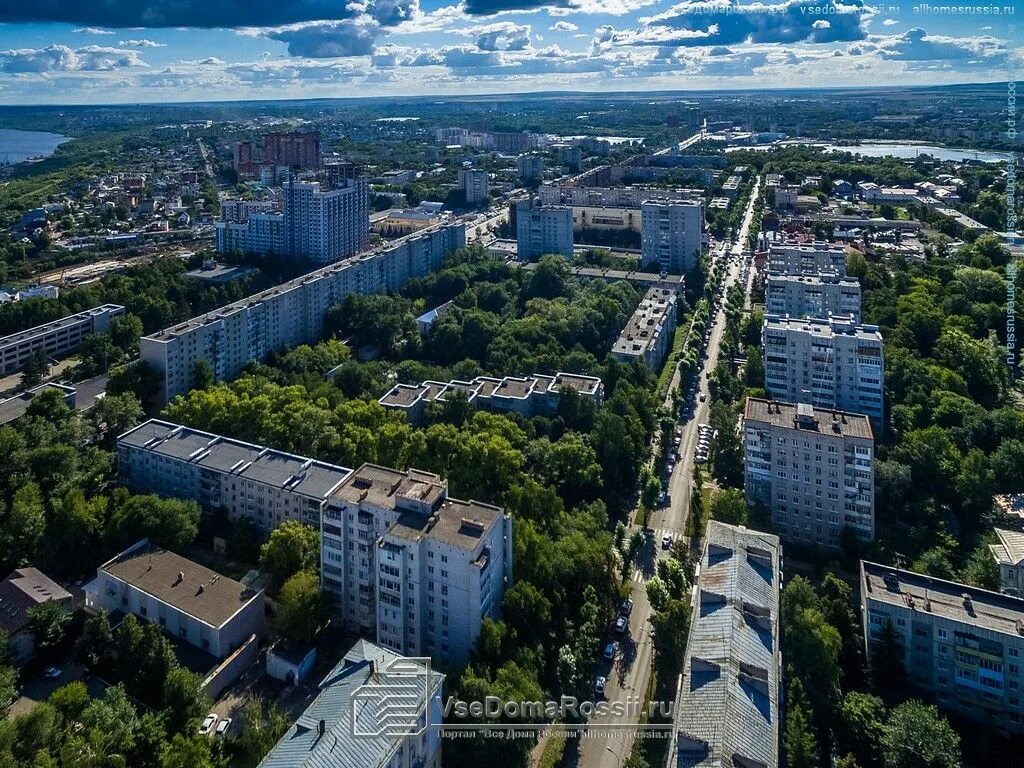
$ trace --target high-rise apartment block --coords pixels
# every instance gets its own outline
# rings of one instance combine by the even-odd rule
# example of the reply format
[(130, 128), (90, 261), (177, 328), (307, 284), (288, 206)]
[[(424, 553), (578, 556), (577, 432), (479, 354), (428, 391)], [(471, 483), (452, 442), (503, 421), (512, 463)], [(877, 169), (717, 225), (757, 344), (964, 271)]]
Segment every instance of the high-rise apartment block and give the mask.
[(543, 156), (534, 154), (528, 154), (520, 156), (517, 160), (517, 168), (520, 179), (525, 184), (537, 183), (543, 179), (544, 163)]
[(659, 369), (671, 348), (677, 321), (677, 294), (673, 289), (652, 287), (647, 292), (637, 308), (621, 332), (611, 351), (612, 356), (626, 364), (638, 359), (654, 372)]
[(850, 318), (834, 317), (827, 319), (798, 319), (768, 314), (761, 330), (765, 372), (765, 387), (769, 397), (788, 402), (806, 402), (818, 407), (867, 414), (880, 430), (884, 424), (883, 383), (884, 375), (883, 339), (877, 326), (856, 324)]
[(377, 250), (313, 272), (276, 287), (142, 338), (140, 342), (140, 354), (163, 378), (162, 402), (190, 390), (196, 364), (200, 361), (208, 365), (217, 381), (235, 377), (249, 361), (262, 359), (272, 351), (321, 339), (324, 318), (329, 308), (351, 293), (365, 294), (400, 290), (411, 277), (420, 277), (438, 269), (447, 254), (465, 245), (464, 224), (453, 223), (422, 231)]
[(348, 628), (365, 631), (375, 628), (377, 644), (404, 655), (441, 657), (456, 664), (465, 662), (485, 618), (499, 616), (501, 599), (512, 577), (512, 537), (510, 516), (496, 506), (448, 497), (446, 483), (438, 475), (413, 469), (399, 470), (367, 464), (356, 470), (333, 494), (321, 524), (322, 574), (324, 588), (335, 597), (337, 607)]
[(0, 338), (0, 377), (21, 371), (29, 357), (35, 353), (41, 353), (48, 359), (58, 358), (75, 352), (86, 337), (94, 333), (106, 331), (113, 319), (124, 314), (124, 306), (106, 304)]
[(826, 319), (831, 315), (851, 316), (855, 323), (861, 322), (861, 289), (858, 279), (837, 277), (833, 275), (809, 275), (768, 273), (765, 283), (765, 311), (770, 314), (800, 318), (813, 318)]
[(783, 243), (770, 245), (768, 260), (768, 272), (774, 274), (793, 274), (816, 275), (828, 274), (840, 277), (846, 277), (846, 252), (843, 246), (824, 242), (816, 242), (812, 244)]
[(317, 527), (329, 496), (352, 472), (348, 469), (152, 418), (121, 435), (117, 444), (119, 482), (133, 491), (194, 500), (207, 510), (225, 510), (230, 520), (246, 519), (265, 532), (271, 531), (286, 521), (293, 520)]
[(521, 261), (534, 261), (546, 254), (559, 254), (571, 259), (573, 255), (573, 217), (571, 208), (562, 206), (547, 206), (531, 201), (519, 201), (516, 206), (517, 257)]
[(263, 255), (272, 254), (303, 260), (315, 264), (330, 264), (355, 254), (367, 244), (369, 228), (369, 185), (364, 177), (346, 179), (338, 189), (322, 190), (319, 182), (297, 182), (293, 180), (284, 186), (281, 210), (266, 210), (264, 206), (254, 207), (231, 205), (222, 216), (247, 216), (243, 221), (233, 217), (216, 223), (216, 248), (221, 253), (238, 251)]
[(320, 144), (320, 132), (274, 132), (264, 136), (263, 145), (263, 163), (273, 166), (281, 166), (311, 170), (319, 169), (321, 163)]
[(743, 430), (746, 498), (749, 504), (760, 504), (770, 511), (774, 528), (783, 540), (804, 544), (839, 547), (841, 530), (849, 526), (860, 540), (869, 541), (874, 538), (874, 443), (870, 421), (863, 415), (748, 397), (745, 404), (742, 426)]
[[(860, 564), (860, 591), (865, 647), (870, 660), (876, 649), (898, 656), (913, 687), (929, 695), (943, 709), (1020, 738), (1024, 730), (1024, 599), (864, 561)], [(895, 647), (882, 644), (894, 641)]]
[(666, 273), (683, 274), (690, 271), (697, 263), (701, 252), (704, 216), (702, 202), (651, 202), (641, 203), (641, 259), (645, 268)]
[(777, 536), (710, 520), (693, 599), (684, 663), (675, 703), (673, 725), (667, 763), (668, 768), (717, 768), (726, 764), (738, 768), (778, 768), (782, 712), (782, 655), (780, 649), (780, 623), (781, 547)]
[(459, 189), (464, 192), (467, 205), (476, 206), (484, 203), (489, 193), (489, 175), (487, 171), (479, 169), (463, 168), (458, 171), (458, 181)]

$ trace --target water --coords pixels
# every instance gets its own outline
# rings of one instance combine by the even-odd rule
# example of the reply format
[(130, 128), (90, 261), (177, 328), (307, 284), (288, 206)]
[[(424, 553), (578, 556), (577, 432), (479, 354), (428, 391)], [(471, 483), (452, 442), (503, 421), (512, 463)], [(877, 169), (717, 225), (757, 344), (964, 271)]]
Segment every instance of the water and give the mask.
[(811, 141), (795, 141), (789, 140), (778, 144), (743, 147), (730, 147), (725, 151), (742, 150), (752, 150), (765, 151), (785, 146), (800, 145), (818, 147), (827, 152), (846, 152), (863, 156), (877, 158), (888, 156), (904, 159), (913, 159), (921, 154), (926, 154), (938, 160), (955, 162), (972, 161), (990, 163), (1006, 162), (1012, 157), (1011, 153), (994, 151), (950, 148), (924, 144), (907, 143), (867, 142), (854, 146), (847, 146)]
[(44, 132), (9, 129), (0, 129), (0, 162), (19, 163), (33, 157), (41, 156), (45, 157), (51, 155), (60, 144), (71, 139), (59, 134)]

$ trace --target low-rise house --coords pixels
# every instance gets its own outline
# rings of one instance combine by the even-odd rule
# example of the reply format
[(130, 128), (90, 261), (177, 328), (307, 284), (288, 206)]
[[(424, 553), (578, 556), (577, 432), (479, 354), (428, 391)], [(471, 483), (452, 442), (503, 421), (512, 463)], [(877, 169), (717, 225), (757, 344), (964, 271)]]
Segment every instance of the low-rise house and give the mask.
[(14, 570), (9, 576), (0, 583), (0, 629), (6, 631), (9, 637), (9, 646), (12, 662), (19, 665), (26, 663), (32, 659), (35, 649), (35, 641), (31, 626), (30, 609), (53, 600), (70, 611), (73, 596), (35, 567), (27, 567)]
[(1002, 593), (1019, 597), (1024, 596), (1024, 533), (1017, 531), (996, 528), (995, 533), (998, 539), (997, 543), (988, 545), (1000, 573), (1000, 589)]

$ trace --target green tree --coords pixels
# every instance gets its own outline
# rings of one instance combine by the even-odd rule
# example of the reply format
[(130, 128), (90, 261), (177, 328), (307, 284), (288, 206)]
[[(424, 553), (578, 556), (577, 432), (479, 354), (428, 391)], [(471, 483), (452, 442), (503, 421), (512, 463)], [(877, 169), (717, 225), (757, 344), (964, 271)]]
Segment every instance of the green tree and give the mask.
[(727, 488), (716, 492), (712, 498), (710, 510), (710, 517), (721, 522), (736, 525), (749, 525), (749, 512), (743, 491), (735, 488)]
[(812, 716), (810, 706), (805, 696), (799, 678), (790, 681), (783, 741), (787, 759), (787, 765), (791, 768), (817, 768), (819, 751), (817, 740), (812, 728)]
[(6, 712), (18, 697), (19, 693), (18, 688), (18, 674), (16, 668), (9, 666), (0, 666), (0, 711)]
[(191, 373), (192, 389), (203, 390), (209, 389), (215, 383), (215, 378), (214, 373), (208, 362), (204, 360), (197, 360), (193, 365)]
[(114, 636), (110, 626), (108, 616), (105, 611), (101, 610), (89, 616), (86, 620), (76, 646), (76, 658), (89, 669), (100, 672), (106, 669), (114, 647)]
[(136, 542), (147, 537), (154, 543), (172, 550), (180, 550), (194, 541), (198, 531), (198, 524), (201, 513), (200, 507), (196, 502), (162, 498), (154, 495), (128, 495), (115, 498), (115, 505), (108, 529), (108, 535), (115, 546), (122, 547)]
[(281, 584), (298, 572), (315, 568), (319, 561), (320, 550), (318, 532), (314, 527), (290, 519), (274, 530), (260, 551), (260, 567), (274, 578), (276, 584)]
[(907, 701), (895, 708), (886, 723), (882, 740), (882, 750), (885, 768), (958, 768), (961, 764), (960, 737), (935, 707), (916, 701)]
[(67, 629), (71, 619), (70, 613), (60, 604), (54, 600), (48, 600), (29, 608), (27, 612), (36, 651), (42, 658), (48, 658), (62, 646), (67, 636)]
[(66, 723), (78, 721), (91, 700), (85, 683), (79, 680), (62, 686), (52, 693), (47, 702), (56, 709)]
[(33, 562), (37, 554), (39, 545), (45, 531), (46, 521), (43, 497), (39, 486), (34, 482), (27, 482), (15, 491), (11, 505), (0, 529), (0, 556), (8, 569)]
[(103, 445), (111, 450), (115, 445), (117, 437), (141, 421), (144, 415), (144, 411), (137, 397), (132, 392), (118, 395), (108, 394), (101, 399), (97, 401), (90, 414), (94, 424), (103, 436)]
[(839, 753), (852, 753), (861, 768), (882, 768), (883, 762), (882, 747), (887, 717), (886, 709), (881, 699), (872, 695), (851, 690), (844, 696), (841, 705), (835, 734), (836, 740), (836, 748)]
[(312, 570), (306, 570), (291, 576), (282, 586), (277, 602), (278, 608), (277, 621), (278, 627), (283, 635), (298, 642), (307, 643), (312, 641), (327, 619), (329, 609), (318, 578)]
[(180, 733), (176, 733), (171, 741), (165, 745), (161, 753), (160, 762), (160, 768), (217, 768), (222, 765), (221, 761), (214, 759), (211, 749), (211, 742), (209, 738), (196, 734), (184, 735)]
[(27, 357), (22, 368), (21, 379), (21, 384), (22, 388), (26, 389), (34, 387), (41, 383), (43, 379), (49, 372), (49, 363), (45, 355), (41, 349), (36, 349)]
[(173, 733), (190, 733), (209, 709), (210, 703), (209, 697), (204, 693), (202, 677), (189, 670), (177, 666), (169, 672), (163, 685), (163, 712), (168, 730)]

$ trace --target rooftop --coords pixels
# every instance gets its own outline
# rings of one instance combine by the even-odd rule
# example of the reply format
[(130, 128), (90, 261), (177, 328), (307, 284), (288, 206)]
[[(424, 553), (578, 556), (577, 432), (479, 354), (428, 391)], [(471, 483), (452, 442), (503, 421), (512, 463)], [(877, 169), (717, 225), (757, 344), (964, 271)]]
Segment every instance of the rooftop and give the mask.
[[(358, 707), (356, 703), (363, 693), (360, 688), (369, 683), (383, 680), (390, 685), (399, 685), (419, 694), (418, 707), (426, 707), (426, 696), (435, 697), (443, 687), (444, 676), (364, 640), (359, 640), (332, 671), (320, 682), (318, 695), (259, 765), (259, 768), (362, 768), (387, 764), (406, 737), (390, 735), (353, 738), (353, 732), (375, 733), (380, 727), (374, 707)], [(323, 736), (319, 731), (321, 720), (324, 724)]]
[(658, 337), (661, 329), (670, 313), (675, 311), (676, 303), (676, 293), (668, 288), (653, 287), (649, 289), (635, 311), (626, 324), (612, 348), (612, 353), (629, 355), (642, 354), (649, 348)]
[(104, 304), (85, 311), (81, 312), (6, 336), (0, 338), (0, 348), (15, 345), (27, 340), (31, 339), (89, 320), (95, 316), (114, 311), (124, 312), (124, 306), (112, 304)]
[(27, 610), (39, 604), (52, 600), (62, 602), (71, 600), (72, 595), (38, 569), (31, 567), (15, 569), (7, 578), (0, 583), (0, 628), (11, 634), (17, 633), (28, 625), (29, 621)]
[(881, 345), (882, 337), (878, 325), (855, 323), (850, 316), (833, 316), (827, 319), (815, 318), (797, 318), (786, 315), (766, 314), (764, 318), (764, 331), (799, 331), (809, 333), (813, 335), (831, 338), (842, 335), (855, 337), (861, 339), (874, 341)]
[(415, 469), (401, 470), (367, 463), (352, 472), (346, 480), (334, 491), (333, 496), (352, 503), (368, 503), (380, 508), (395, 509), (399, 500), (403, 497), (417, 500), (433, 508), (447, 495), (446, 487), (439, 475)]
[(170, 551), (154, 546), (145, 539), (101, 565), (100, 569), (121, 581), (215, 628), (221, 627), (243, 607), (263, 594)]
[(404, 512), (388, 531), (389, 536), (416, 541), (427, 539), (441, 542), (460, 549), (474, 550), (480, 541), (504, 514), (501, 508), (481, 502), (446, 499), (437, 510), (430, 516), (414, 512)]
[(999, 633), (1018, 637), (1024, 634), (1024, 599), (1013, 597), (967, 585), (943, 580), (861, 560), (861, 593), (865, 601), (870, 600), (937, 616)]
[(675, 759), (670, 765), (686, 768), (698, 766), (761, 765), (773, 768), (779, 765), (778, 747), (780, 727), (779, 698), (779, 590), (781, 547), (776, 536), (710, 520), (696, 587), (694, 613), (690, 627), (681, 685), (676, 703), (673, 740)]
[(856, 414), (842, 411), (815, 407), (808, 404), (796, 404), (758, 398), (747, 397), (744, 410), (744, 421), (755, 421), (767, 423), (774, 427), (797, 429), (864, 439), (873, 440), (873, 435), (869, 418), (862, 414)]
[(1002, 565), (1019, 566), (1024, 560), (1024, 533), (1017, 531), (1007, 530), (996, 528), (995, 532), (998, 538), (998, 543), (988, 545), (998, 564)]

